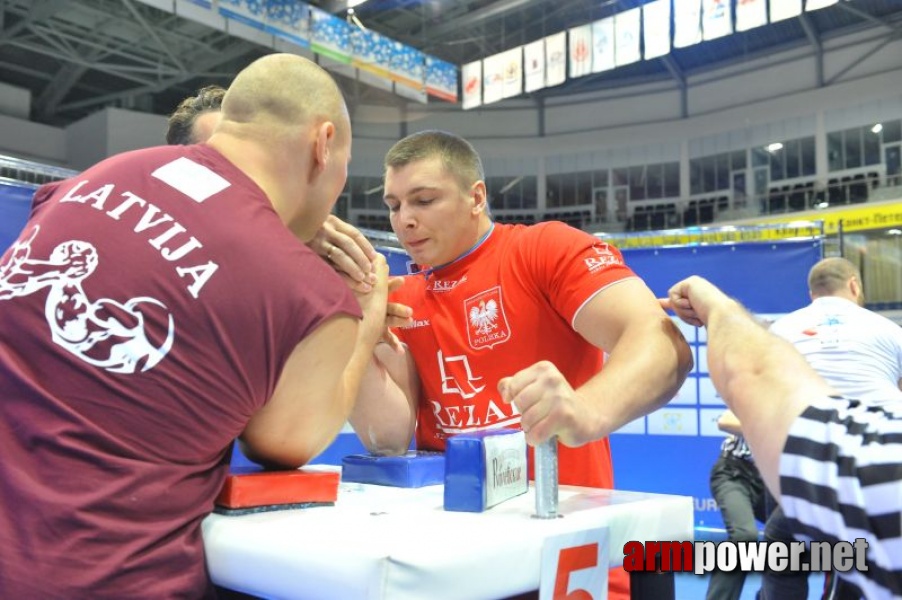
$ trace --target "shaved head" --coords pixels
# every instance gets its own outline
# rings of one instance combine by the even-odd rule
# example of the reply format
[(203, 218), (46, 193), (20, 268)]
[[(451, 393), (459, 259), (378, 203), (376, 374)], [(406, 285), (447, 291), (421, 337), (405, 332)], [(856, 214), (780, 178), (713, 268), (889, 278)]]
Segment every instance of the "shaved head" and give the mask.
[(348, 111), (340, 90), (330, 74), (314, 63), (295, 54), (269, 54), (253, 62), (239, 73), (229, 87), (222, 104), (222, 119), (224, 127), (230, 129), (234, 126), (253, 125), (270, 135), (276, 134), (286, 128), (310, 124), (317, 121), (332, 121), (336, 126), (338, 135), (344, 139), (350, 138)]
[(857, 267), (846, 259), (838, 257), (822, 259), (810, 270), (808, 282), (810, 293), (813, 298), (817, 297), (834, 295), (839, 291), (845, 289), (850, 279), (854, 278), (860, 283), (861, 275)]

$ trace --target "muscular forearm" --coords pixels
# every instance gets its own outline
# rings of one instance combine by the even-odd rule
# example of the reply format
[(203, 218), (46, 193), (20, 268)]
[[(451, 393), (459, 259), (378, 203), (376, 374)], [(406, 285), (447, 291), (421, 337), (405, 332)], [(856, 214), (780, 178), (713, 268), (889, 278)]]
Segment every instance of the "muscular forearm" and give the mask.
[(835, 393), (810, 367), (802, 356), (789, 344), (766, 331), (736, 301), (726, 299), (710, 309), (707, 320), (708, 350), (708, 365), (711, 378), (727, 404), (742, 424), (742, 431), (752, 450), (758, 467), (771, 492), (779, 496), (779, 461), (790, 425), (809, 403), (811, 399)]
[(349, 420), (368, 452), (384, 455), (398, 455), (404, 453), (409, 447), (416, 421), (415, 404), (418, 383), (407, 375), (406, 357), (396, 355), (382, 343), (366, 365), (366, 370), (357, 395), (357, 401)]

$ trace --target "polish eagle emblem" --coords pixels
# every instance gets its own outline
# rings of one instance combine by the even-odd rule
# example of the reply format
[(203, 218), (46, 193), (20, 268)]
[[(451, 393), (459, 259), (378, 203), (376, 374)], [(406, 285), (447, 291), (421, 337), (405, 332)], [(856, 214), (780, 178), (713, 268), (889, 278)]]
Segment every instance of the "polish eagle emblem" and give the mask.
[(486, 334), (497, 328), (496, 322), (498, 318), (499, 311), (497, 302), (492, 298), (487, 301), (481, 301), (476, 305), (471, 307), (469, 313), (469, 319), (471, 324), (475, 329), (476, 333), (481, 334)]

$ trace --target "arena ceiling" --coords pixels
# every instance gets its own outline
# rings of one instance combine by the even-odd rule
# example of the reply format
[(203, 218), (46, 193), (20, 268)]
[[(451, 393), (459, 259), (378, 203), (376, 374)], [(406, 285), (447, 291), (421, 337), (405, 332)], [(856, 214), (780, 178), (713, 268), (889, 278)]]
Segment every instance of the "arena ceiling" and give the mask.
[[(181, 99), (207, 83), (227, 85), (237, 70), (270, 49), (145, 4), (137, 0), (0, 0), (0, 81), (32, 92), (31, 120), (61, 127), (108, 105), (166, 115)], [(441, 59), (461, 65), (572, 27), (590, 22), (647, 3), (641, 0), (371, 0), (355, 8), (357, 17), (364, 26)], [(902, 35), (902, 0), (841, 0), (838, 4), (794, 18), (671, 52), (668, 56), (577, 79), (529, 95), (534, 99), (651, 81), (672, 80), (676, 86), (701, 71), (777, 54), (788, 49), (805, 47), (815, 56), (828, 38), (862, 30), (873, 31), (873, 52)], [(350, 103), (404, 103), (401, 98), (350, 79), (339, 78)], [(346, 0), (324, 0), (308, 2), (342, 17), (346, 14)]]

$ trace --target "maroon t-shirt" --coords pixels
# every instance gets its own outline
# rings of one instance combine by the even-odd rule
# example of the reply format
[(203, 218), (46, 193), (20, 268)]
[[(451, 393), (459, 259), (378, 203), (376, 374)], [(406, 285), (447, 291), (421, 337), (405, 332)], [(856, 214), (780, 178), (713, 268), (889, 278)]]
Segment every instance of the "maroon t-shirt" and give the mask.
[(229, 445), (272, 394), (288, 355), (321, 321), (337, 314), (361, 315), (356, 300), (333, 270), (288, 231), (258, 186), (210, 147), (162, 146), (115, 156), (66, 181), (46, 186), (37, 191), (33, 212), (19, 239), (0, 261), (0, 598), (199, 598), (209, 593), (200, 528), (227, 473)]

